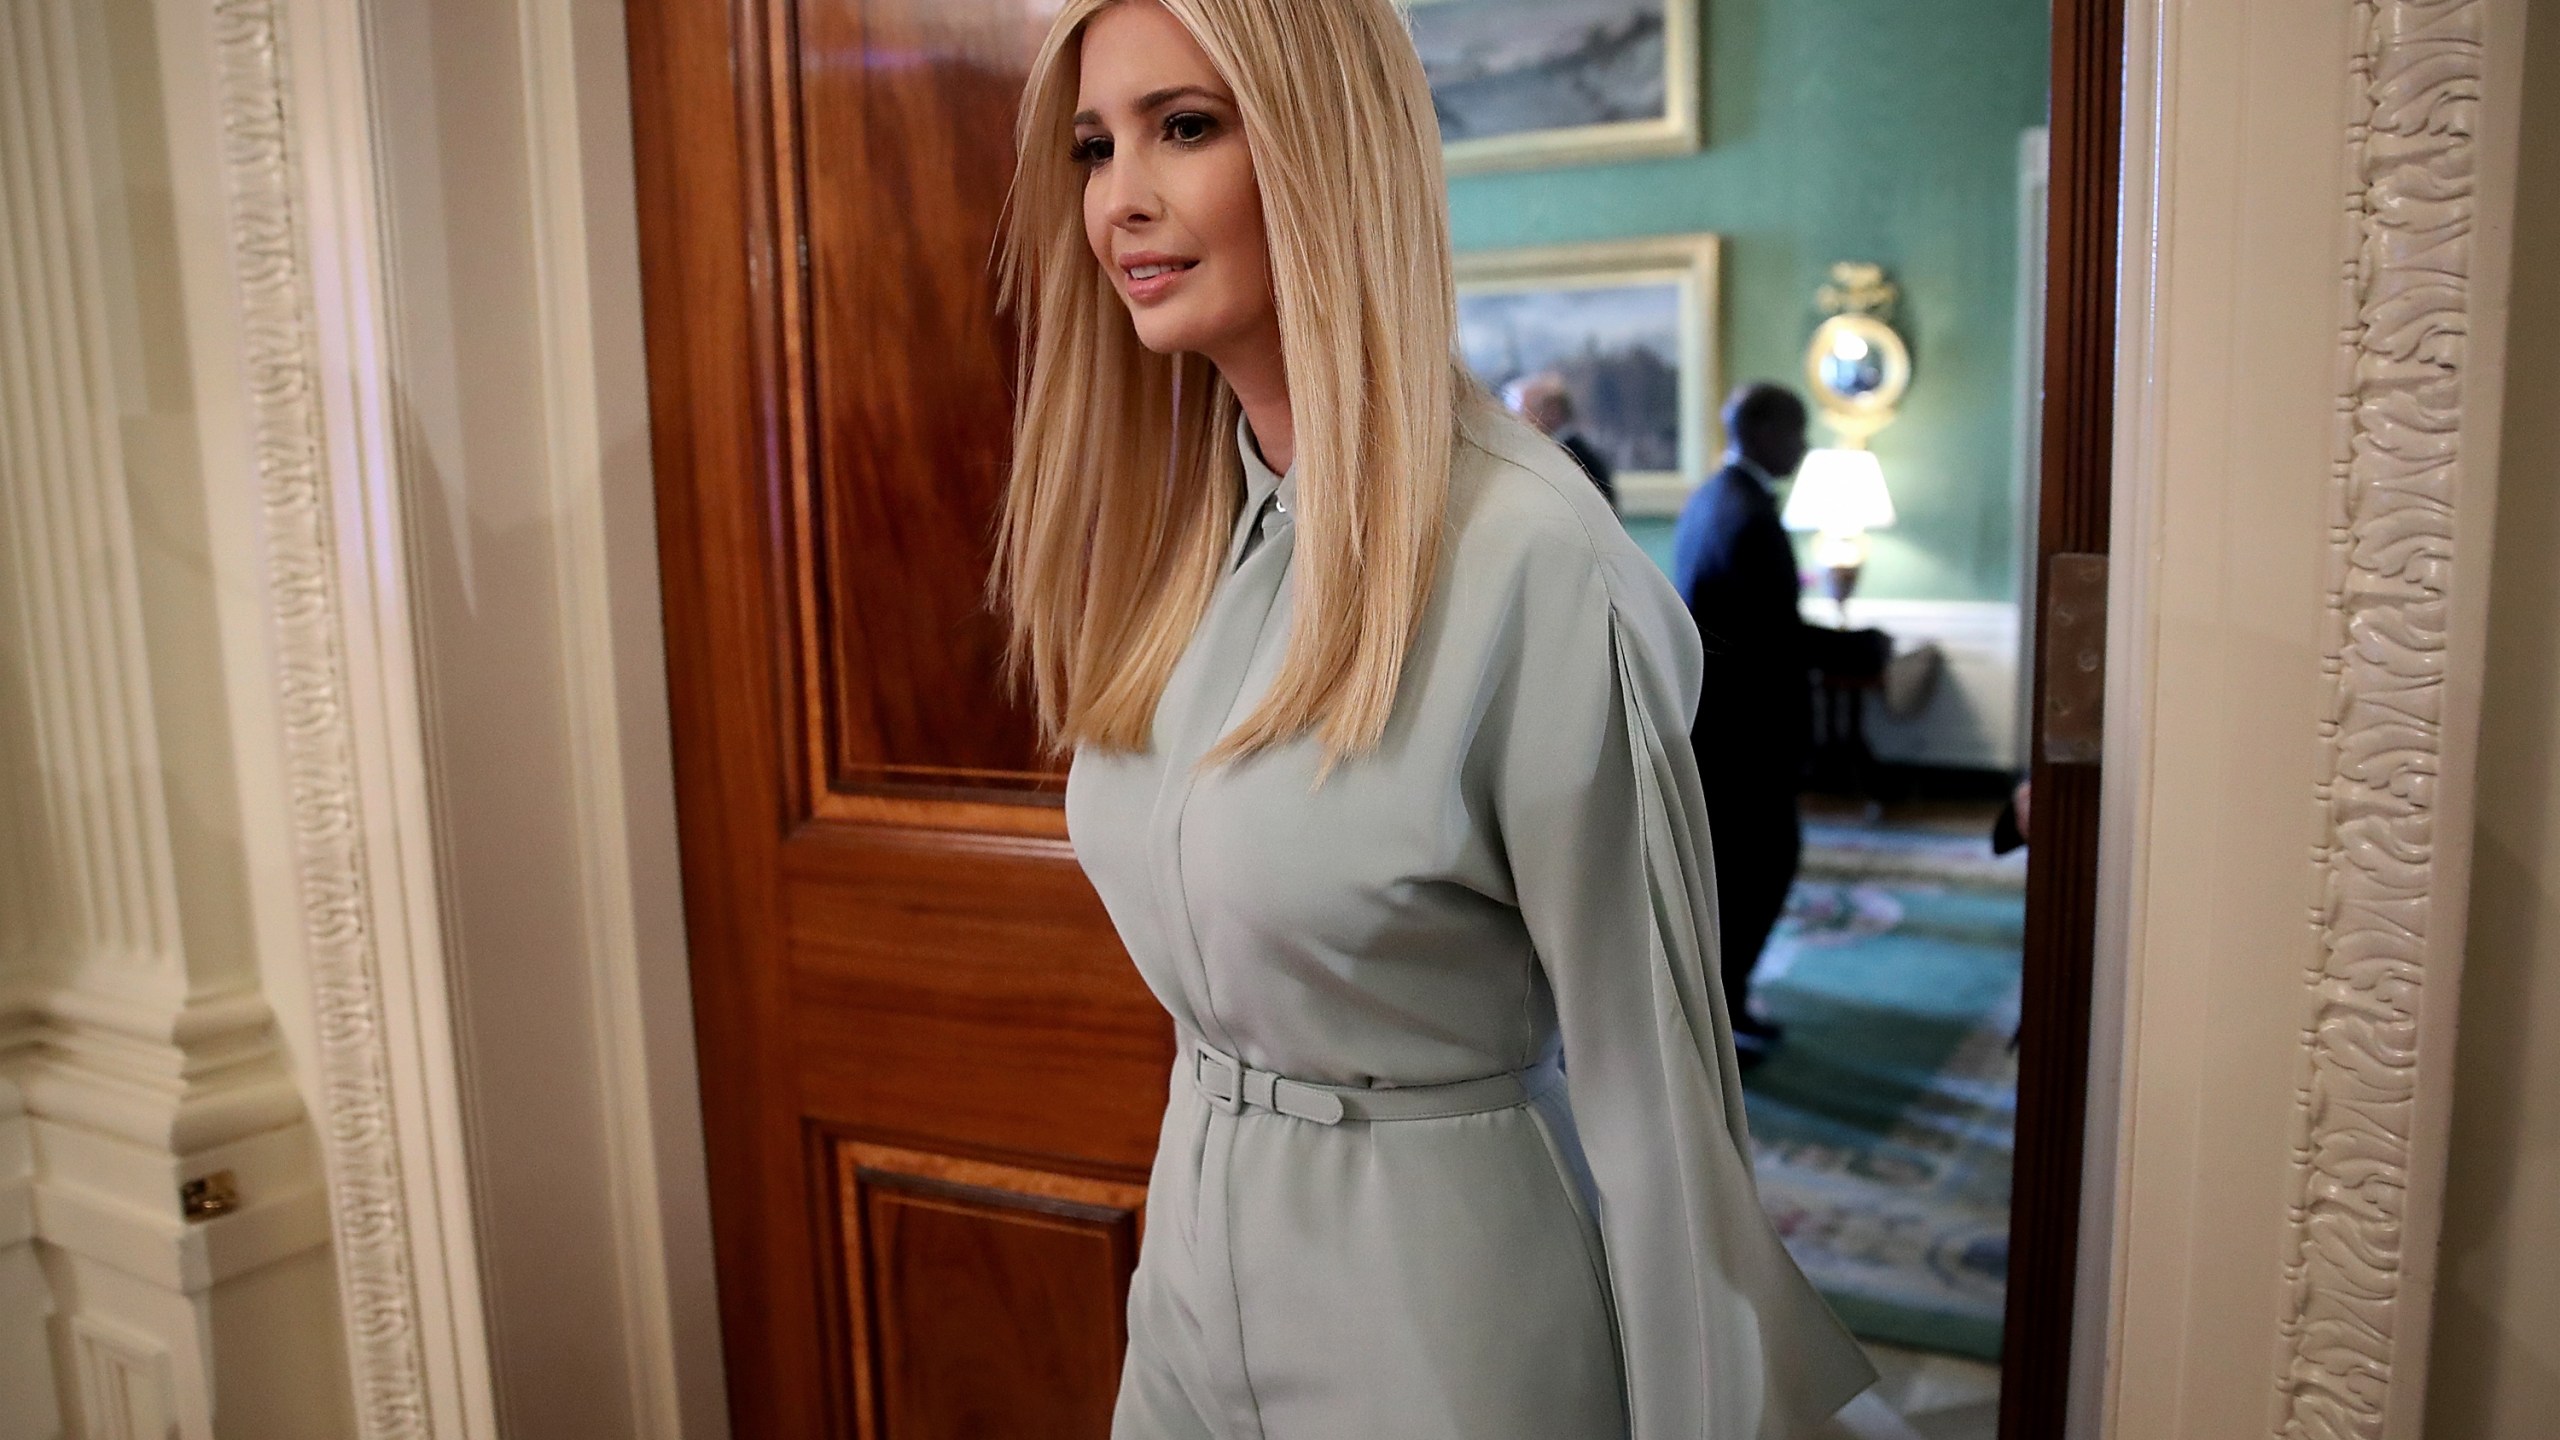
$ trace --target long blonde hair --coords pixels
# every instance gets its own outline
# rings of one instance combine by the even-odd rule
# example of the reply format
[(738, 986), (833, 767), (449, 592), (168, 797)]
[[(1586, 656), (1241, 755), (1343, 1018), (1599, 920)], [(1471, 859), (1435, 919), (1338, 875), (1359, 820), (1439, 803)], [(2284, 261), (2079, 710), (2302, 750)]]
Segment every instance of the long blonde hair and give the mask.
[[(1456, 314), (1439, 132), (1419, 57), (1392, 0), (1156, 0), (1188, 29), (1236, 97), (1262, 201), (1296, 442), (1295, 607), (1288, 650), (1265, 700), (1212, 750), (1204, 763), (1246, 755), (1312, 732), (1331, 763), (1375, 748), (1438, 566), (1457, 404), (1473, 386), (1452, 360)], [(1116, 0), (1068, 0), (1035, 59), (1019, 115), (1017, 164), (1003, 250), (1004, 291), (1023, 331), (1015, 448), (991, 593), (1008, 611), (1015, 673), (1027, 677), (1048, 742), (1134, 751), (1148, 745), (1155, 706), (1219, 579), (1238, 509), (1237, 399), (1202, 356), (1150, 354), (1084, 238), (1081, 169), (1070, 156), (1082, 27)]]

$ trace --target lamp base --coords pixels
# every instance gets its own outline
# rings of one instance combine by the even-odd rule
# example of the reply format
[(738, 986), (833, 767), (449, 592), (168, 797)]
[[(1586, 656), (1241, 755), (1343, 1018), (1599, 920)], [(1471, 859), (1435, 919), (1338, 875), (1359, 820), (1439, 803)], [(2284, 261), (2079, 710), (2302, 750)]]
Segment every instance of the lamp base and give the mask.
[(1836, 564), (1825, 567), (1826, 590), (1835, 603), (1841, 630), (1849, 629), (1847, 604), (1857, 585), (1862, 567), (1860, 564)]

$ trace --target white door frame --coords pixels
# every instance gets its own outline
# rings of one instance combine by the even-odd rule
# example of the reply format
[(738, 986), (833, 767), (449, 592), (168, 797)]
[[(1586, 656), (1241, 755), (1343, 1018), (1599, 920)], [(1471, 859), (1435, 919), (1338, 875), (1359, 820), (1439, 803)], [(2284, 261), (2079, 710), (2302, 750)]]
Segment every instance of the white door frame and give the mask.
[(2096, 1060), (2086, 1256), (2106, 1261), (2111, 1282), (2081, 1336), (2080, 1435), (2414, 1437), (2419, 1434), (2447, 1142), (2488, 584), (2523, 9), (2521, 0), (2242, 0), (2214, 5), (2134, 4), (2128, 18), (2123, 266)]
[[(2108, 739), (2083, 1325), (2075, 1436), (2417, 1435), (2445, 1154), (2495, 461), (2521, 0), (2134, 0), (2129, 8)], [(399, 456), (381, 428), (396, 361), (380, 330), (402, 285), (381, 243), (382, 136), (426, 120), (384, 108), (361, 31), (374, 0), (214, 0), (202, 50), (165, 59), (209, 77), (231, 214), (220, 228), (254, 364), (237, 402), (263, 496), (275, 675), (303, 869), (277, 888), (307, 919), (351, 1346), (366, 1437), (493, 1435), (491, 1377), (511, 1364), (484, 1329), (463, 1125), (471, 1046), (442, 1023), (457, 961), (435, 925), (442, 862), (426, 793)], [(632, 1243), (654, 1247), (622, 1275), (551, 1275), (549, 1284), (604, 1286), (626, 1322), (623, 1370), (642, 1435), (705, 1435), (716, 1425), (654, 1378), (702, 1370), (681, 1339), (708, 1324), (708, 1235), (664, 1216), (701, 1188), (699, 1149), (635, 1141), (686, 1135), (685, 1083), (666, 1085), (665, 978), (607, 923), (592, 948), (601, 1074), (562, 1077), (590, 1094)], [(494, 156), (479, 183), (537, 188), (548, 265), (635, 221), (560, 202), (568, 177), (629, 164), (622, 131), (592, 124), (599, 70), (527, 23), (537, 162)], [(632, 541), (593, 528), (609, 505), (600, 466), (554, 465), (569, 653), (626, 658), (658, 625), (612, 584)], [(596, 305), (636, 305), (624, 292), (565, 303), (552, 273), (537, 364), (571, 398), (554, 412), (562, 455), (591, 454), (595, 416), (579, 385), (635, 383), (630, 369), (595, 364)], [(574, 871), (605, 890), (672, 853), (672, 810), (653, 800), (594, 842), (637, 852), (571, 857)], [(649, 725), (627, 685), (569, 665), (560, 686), (586, 724)], [(655, 769), (608, 776), (612, 794), (665, 797), (669, 777)]]

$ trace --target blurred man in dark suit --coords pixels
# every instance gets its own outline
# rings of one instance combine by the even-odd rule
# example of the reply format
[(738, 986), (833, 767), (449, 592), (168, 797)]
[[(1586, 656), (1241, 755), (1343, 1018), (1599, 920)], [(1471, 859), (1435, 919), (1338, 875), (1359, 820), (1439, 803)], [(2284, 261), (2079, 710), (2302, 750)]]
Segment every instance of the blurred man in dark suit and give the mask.
[(1765, 1057), (1782, 1032), (1749, 1009), (1750, 975), (1783, 909), (1803, 848), (1797, 804), (1814, 731), (1810, 673), (1815, 666), (1860, 675), (1881, 670), (1891, 646), (1881, 631), (1846, 632), (1804, 624), (1798, 610), (1800, 579), (1793, 547), (1782, 525), (1774, 486), (1795, 471), (1808, 451), (1806, 406), (1791, 390), (1763, 381), (1743, 386), (1728, 399), (1722, 416), (1730, 443), (1723, 466), (1691, 495), (1675, 529), (1673, 577), (1702, 633), (1706, 673), (1693, 740), (1709, 810), (1721, 932), (1723, 982), (1737, 1048), (1747, 1063)]
[(1613, 469), (1608, 460), (1576, 427), (1573, 399), (1562, 377), (1549, 370), (1519, 380), (1504, 388), (1506, 405), (1560, 444), (1585, 472), (1613, 508), (1617, 508)]

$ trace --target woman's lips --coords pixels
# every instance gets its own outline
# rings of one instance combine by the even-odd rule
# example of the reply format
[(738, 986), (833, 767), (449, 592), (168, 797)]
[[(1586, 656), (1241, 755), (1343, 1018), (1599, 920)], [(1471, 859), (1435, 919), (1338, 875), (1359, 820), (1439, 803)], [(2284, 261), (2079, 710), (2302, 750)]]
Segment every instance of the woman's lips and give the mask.
[(1163, 298), (1196, 267), (1197, 261), (1165, 261), (1144, 263), (1124, 267), (1125, 293), (1133, 304), (1149, 304)]

